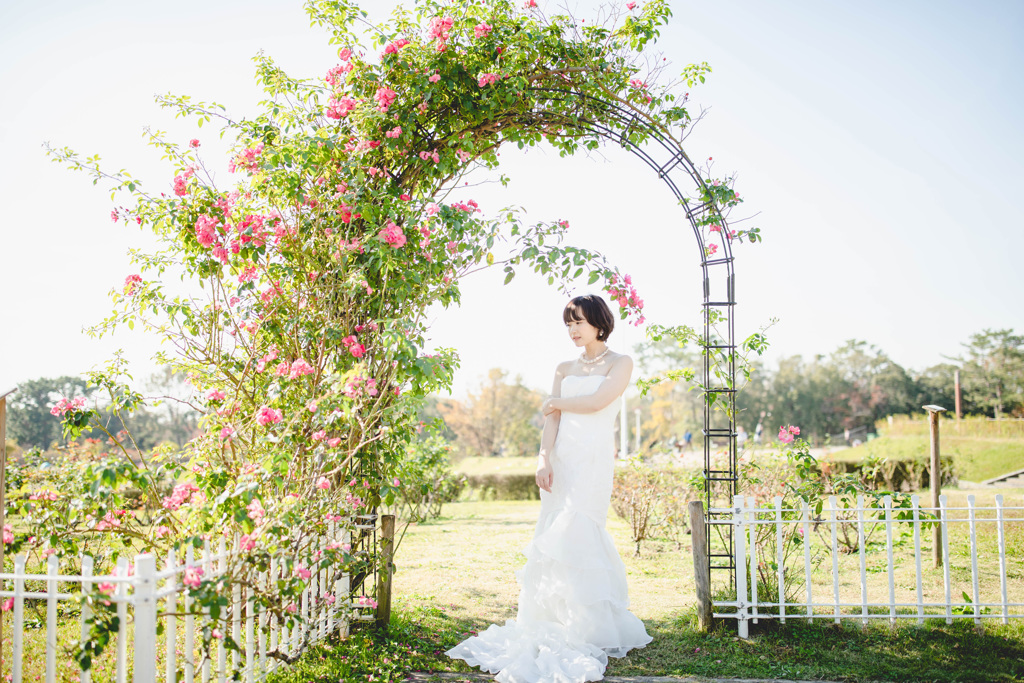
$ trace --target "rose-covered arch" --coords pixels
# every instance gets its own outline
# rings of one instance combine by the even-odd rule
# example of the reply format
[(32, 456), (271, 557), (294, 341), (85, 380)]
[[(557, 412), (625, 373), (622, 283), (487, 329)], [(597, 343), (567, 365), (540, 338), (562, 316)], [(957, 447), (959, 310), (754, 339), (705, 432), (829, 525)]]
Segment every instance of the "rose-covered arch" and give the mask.
[[(290, 623), (312, 567), (361, 576), (371, 569), (347, 543), (319, 548), (313, 538), (346, 518), (391, 504), (411, 483), (397, 476), (412, 449), (422, 448), (418, 410), (427, 395), (449, 385), (459, 357), (451, 348), (427, 354), (425, 310), (458, 303), (460, 278), (481, 267), (503, 267), (509, 279), (526, 266), (567, 287), (585, 274), (619, 303), (622, 317), (641, 322), (643, 302), (630, 281), (597, 252), (562, 243), (567, 226), (556, 221), (527, 225), (514, 210), (486, 217), (472, 198), (451, 195), (465, 174), (479, 167), (496, 169), (500, 146), (549, 144), (566, 155), (617, 143), (642, 159), (675, 195), (694, 237), (703, 278), (703, 328), (650, 326), (653, 333), (703, 345), (703, 372), (671, 371), (667, 377), (695, 379), (705, 394), (705, 489), (708, 506), (727, 503), (736, 489), (735, 404), (737, 357), (733, 245), (760, 239), (757, 229), (731, 230), (725, 216), (740, 201), (729, 178), (715, 178), (688, 158), (681, 141), (693, 121), (677, 83), (657, 84), (665, 63), (650, 50), (670, 14), (667, 0), (626, 3), (595, 23), (541, 12), (535, 2), (422, 0), (410, 11), (397, 11), (386, 27), (370, 26), (353, 0), (309, 0), (307, 10), (314, 23), (329, 29), (340, 58), (321, 80), (294, 79), (262, 54), (255, 61), (266, 98), (257, 117), (234, 119), (221, 106), (168, 95), (157, 101), (200, 124), (215, 123), (236, 142), (228, 165), (234, 179), (224, 187), (204, 158), (201, 138), (181, 146), (154, 132), (150, 141), (178, 167), (166, 191), (148, 192), (126, 172), (109, 173), (68, 149), (50, 150), (60, 160), (105, 181), (134, 200), (117, 207), (114, 218), (151, 229), (160, 240), (160, 252), (134, 255), (139, 268), (113, 296), (118, 309), (99, 329), (141, 325), (161, 333), (172, 349), (162, 360), (191, 378), (204, 430), (179, 453), (142, 453), (127, 435), (111, 434), (118, 456), (57, 487), (76, 496), (29, 503), (23, 511), (57, 549), (71, 558), (112, 533), (163, 556), (219, 532), (241, 544), (215, 585), (196, 575), (195, 608), (213, 605), (230, 585), (259, 586), (254, 598)], [(126, 386), (116, 365), (91, 379), (108, 390), (117, 411), (130, 412), (145, 400)], [(71, 436), (98, 422), (96, 412), (69, 402), (62, 414)], [(128, 490), (141, 491), (151, 513), (146, 520), (124, 513)], [(264, 587), (254, 573), (274, 562), (290, 578)], [(713, 439), (729, 444), (727, 465), (712, 465)], [(706, 64), (685, 67), (680, 83), (703, 81)], [(188, 296), (171, 292), (168, 272), (190, 283)], [(731, 547), (717, 557), (730, 570)]]

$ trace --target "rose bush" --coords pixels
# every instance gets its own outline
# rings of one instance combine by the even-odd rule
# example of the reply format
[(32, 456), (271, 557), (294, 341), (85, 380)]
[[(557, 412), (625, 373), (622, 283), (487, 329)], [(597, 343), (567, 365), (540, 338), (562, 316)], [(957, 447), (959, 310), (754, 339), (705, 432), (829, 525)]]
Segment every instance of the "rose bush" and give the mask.
[[(305, 6), (313, 22), (329, 31), (339, 57), (317, 80), (294, 79), (263, 54), (255, 60), (266, 98), (257, 117), (234, 119), (221, 107), (174, 95), (158, 98), (160, 104), (202, 125), (216, 122), (233, 144), (230, 184), (219, 184), (202, 156), (198, 137), (183, 147), (154, 133), (149, 140), (176, 166), (165, 187), (151, 193), (126, 172), (110, 173), (69, 149), (49, 149), (54, 157), (133, 198), (115, 210), (113, 218), (149, 228), (161, 240), (159, 252), (133, 254), (139, 268), (114, 291), (115, 313), (98, 327), (99, 334), (137, 324), (160, 333), (174, 350), (161, 360), (189, 376), (203, 412), (203, 433), (179, 452), (142, 453), (127, 434), (109, 433), (115, 455), (84, 470), (77, 493), (57, 500), (26, 500), (22, 512), (58, 552), (73, 557), (91, 536), (127, 539), (132, 549), (163, 553), (223, 536), (241, 550), (218, 582), (195, 572), (186, 578), (196, 610), (209, 609), (234, 582), (257, 587), (253, 574), (275, 560), (290, 579), (258, 590), (256, 601), (288, 625), (301, 617), (289, 609), (317, 567), (349, 571), (358, 560), (345, 547), (318, 549), (314, 541), (331, 524), (394, 502), (404, 455), (415, 434), (418, 406), (425, 395), (449, 386), (459, 359), (453, 349), (425, 354), (426, 309), (459, 302), (461, 277), (483, 266), (503, 266), (508, 281), (521, 266), (531, 268), (565, 287), (586, 274), (620, 304), (622, 317), (641, 323), (643, 302), (630, 280), (593, 251), (564, 244), (565, 222), (524, 223), (520, 214), (506, 209), (488, 217), (474, 200), (448, 197), (466, 173), (477, 167), (496, 168), (500, 146), (550, 144), (564, 155), (598, 147), (602, 136), (588, 122), (605, 120), (609, 103), (630, 109), (641, 124), (629, 130), (629, 141), (641, 145), (653, 129), (677, 139), (692, 120), (675, 83), (662, 83), (646, 66), (650, 46), (671, 14), (666, 0), (614, 9), (604, 25), (543, 13), (532, 3), (423, 0), (382, 26), (356, 33), (363, 14), (352, 0), (312, 0)], [(758, 240), (757, 230), (722, 233), (727, 209), (740, 201), (728, 179), (701, 179), (694, 198), (710, 207), (703, 224), (709, 238)], [(92, 375), (121, 415), (138, 408), (143, 398), (128, 388), (122, 366)], [(69, 437), (97, 424), (97, 412), (69, 398), (60, 408)], [(123, 503), (128, 489), (142, 491), (148, 513), (136, 513)], [(706, 64), (684, 69), (683, 82), (703, 81)], [(181, 276), (189, 293), (173, 294), (168, 280)]]

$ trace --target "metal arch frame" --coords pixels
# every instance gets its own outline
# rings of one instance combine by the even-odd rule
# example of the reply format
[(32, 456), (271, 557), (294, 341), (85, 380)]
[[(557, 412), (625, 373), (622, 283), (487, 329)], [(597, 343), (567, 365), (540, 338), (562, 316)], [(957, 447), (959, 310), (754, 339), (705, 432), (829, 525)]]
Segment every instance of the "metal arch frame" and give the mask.
[[(545, 100), (583, 106), (581, 113), (599, 112), (604, 120), (596, 120), (589, 116), (573, 119), (551, 112), (567, 128), (577, 130), (617, 143), (645, 162), (670, 189), (684, 210), (698, 245), (703, 282), (703, 382), (704, 386), (703, 435), (705, 524), (709, 524), (718, 517), (727, 518), (727, 513), (714, 514), (711, 510), (731, 507), (738, 490), (738, 458), (736, 438), (736, 345), (734, 311), (736, 305), (734, 259), (725, 217), (719, 212), (722, 228), (719, 232), (720, 257), (708, 258), (710, 232), (706, 239), (699, 220), (715, 207), (685, 195), (674, 178), (688, 176), (690, 185), (699, 191), (708, 190), (707, 184), (685, 152), (680, 142), (621, 102), (596, 97), (574, 90), (534, 87), (529, 90)], [(730, 586), (735, 584), (736, 570), (733, 551), (733, 527), (728, 525), (716, 525), (719, 547), (709, 547), (709, 569), (729, 572)], [(712, 461), (714, 439), (725, 439), (728, 446), (727, 468), (715, 469)], [(724, 280), (725, 297), (712, 298), (712, 277)], [(724, 419), (716, 424), (713, 403), (724, 403)], [(712, 352), (718, 356), (726, 370), (724, 378), (711, 359)], [(718, 337), (717, 322), (724, 326), (725, 339)], [(630, 138), (633, 131), (641, 133), (640, 143)], [(708, 533), (709, 544), (713, 537)]]

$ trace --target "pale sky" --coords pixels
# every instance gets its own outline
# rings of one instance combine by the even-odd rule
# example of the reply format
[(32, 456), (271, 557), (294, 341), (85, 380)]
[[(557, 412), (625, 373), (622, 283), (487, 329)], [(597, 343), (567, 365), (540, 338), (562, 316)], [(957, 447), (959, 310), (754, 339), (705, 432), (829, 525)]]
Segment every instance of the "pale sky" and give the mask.
[[(737, 248), (737, 325), (742, 336), (776, 316), (770, 356), (827, 354), (849, 338), (867, 339), (908, 368), (921, 369), (959, 352), (959, 343), (984, 327), (1024, 329), (1024, 231), (1018, 206), (1024, 181), (1024, 134), (1019, 123), (1024, 105), (1024, 2), (1008, 2), (741, 0), (713, 3), (673, 0), (674, 17), (659, 44), (676, 67), (707, 60), (714, 70), (706, 85), (691, 90), (692, 103), (712, 107), (687, 144), (694, 159), (714, 157), (716, 171), (737, 173), (744, 214), (755, 214), (766, 243)], [(321, 77), (337, 61), (324, 33), (310, 27), (299, 1), (183, 0), (172, 4), (119, 0), (39, 0), (29, 3), (0, 0), (0, 204), (3, 208), (0, 248), (1, 323), (0, 390), (27, 379), (86, 371), (118, 348), (126, 349), (140, 379), (152, 372), (154, 341), (131, 333), (97, 343), (80, 332), (112, 309), (106, 294), (131, 272), (126, 250), (147, 245), (146, 233), (109, 222), (110, 194), (44, 158), (42, 141), (102, 156), (112, 169), (126, 168), (156, 191), (169, 187), (173, 173), (141, 139), (143, 125), (167, 131), (181, 143), (198, 136), (211, 160), (222, 165), (215, 132), (177, 121), (151, 101), (155, 93), (172, 92), (220, 102), (237, 115), (252, 113), (260, 96), (250, 58), (262, 49), (293, 75)], [(534, 220), (568, 219), (572, 242), (603, 251), (633, 277), (653, 322), (698, 324), (701, 298), (697, 248), (683, 216), (655, 175), (634, 158), (612, 147), (602, 157), (563, 159), (546, 150), (502, 153), (511, 186), (468, 189), (486, 212), (520, 204)], [(525, 272), (506, 288), (499, 270), (465, 280), (463, 307), (435, 313), (434, 343), (459, 348), (463, 361), (454, 393), (475, 387), (489, 367), (501, 367), (546, 390), (555, 364), (575, 353), (560, 324), (564, 297)], [(610, 345), (623, 351), (641, 338), (640, 330), (614, 333)], [(382, 20), (391, 1), (367, 0), (365, 7)], [(591, 1), (572, 4), (579, 18), (594, 16)]]

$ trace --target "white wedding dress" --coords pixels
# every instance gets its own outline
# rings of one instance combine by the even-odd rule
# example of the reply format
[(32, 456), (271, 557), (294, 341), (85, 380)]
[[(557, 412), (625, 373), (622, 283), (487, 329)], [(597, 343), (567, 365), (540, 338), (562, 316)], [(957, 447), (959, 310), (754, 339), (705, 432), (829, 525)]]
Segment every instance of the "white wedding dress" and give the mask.
[[(524, 551), (528, 562), (516, 575), (521, 587), (517, 618), (489, 628), (448, 651), (447, 655), (494, 674), (500, 683), (578, 683), (602, 680), (608, 656), (622, 657), (632, 648), (642, 647), (652, 641), (641, 621), (629, 611), (625, 568), (605, 527), (612, 486), (614, 463), (613, 436), (618, 400), (593, 414), (562, 413), (551, 460), (553, 481), (551, 493), (541, 492), (541, 510), (533, 540)], [(570, 397), (594, 393), (604, 376), (565, 376), (561, 386), (561, 396)]]

